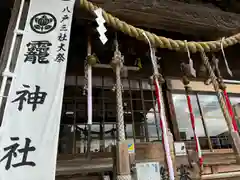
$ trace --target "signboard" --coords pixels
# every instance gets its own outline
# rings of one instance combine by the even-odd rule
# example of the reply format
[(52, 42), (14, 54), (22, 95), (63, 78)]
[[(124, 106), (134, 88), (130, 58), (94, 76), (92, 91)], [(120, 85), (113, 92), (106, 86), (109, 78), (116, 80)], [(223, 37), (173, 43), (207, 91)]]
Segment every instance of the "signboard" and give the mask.
[(132, 144), (128, 144), (128, 152), (131, 153), (135, 153), (135, 147), (134, 143), (130, 143)]
[(137, 180), (161, 180), (160, 171), (160, 167), (158, 162), (148, 162), (146, 163), (137, 163), (136, 166), (136, 172)]
[(183, 142), (174, 142), (175, 154), (177, 156), (183, 156), (187, 155), (186, 146), (185, 148), (185, 143)]
[(2, 124), (0, 131), (0, 180), (55, 180), (56, 161), (61, 110), (64, 85), (67, 61), (71, 24), (74, 4), (74, 0), (30, 0), (28, 15), (15, 70), (15, 77), (12, 81), (9, 94), (7, 101)]

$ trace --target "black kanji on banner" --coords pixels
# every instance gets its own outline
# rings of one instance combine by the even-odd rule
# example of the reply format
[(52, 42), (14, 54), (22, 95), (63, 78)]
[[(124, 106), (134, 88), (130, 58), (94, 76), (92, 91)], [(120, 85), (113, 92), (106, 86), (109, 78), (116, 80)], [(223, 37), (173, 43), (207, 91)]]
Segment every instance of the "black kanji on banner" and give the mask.
[(71, 13), (71, 12), (68, 7), (67, 5), (66, 9), (65, 7), (62, 12), (66, 12)]
[(63, 44), (62, 42), (58, 47), (58, 51), (57, 49), (58, 53), (60, 51), (66, 51), (65, 46), (64, 42)]
[[(3, 148), (3, 151), (6, 152), (7, 152), (5, 156), (0, 159), (0, 163), (2, 163), (5, 159), (6, 161), (5, 169), (8, 170), (12, 167), (15, 168), (23, 166), (32, 166), (32, 167), (36, 165), (34, 162), (30, 161), (27, 160), (29, 151), (30, 152), (34, 152), (36, 149), (35, 147), (31, 146), (30, 147), (31, 141), (31, 139), (27, 138), (25, 138), (25, 144), (23, 148), (19, 148), (20, 146), (21, 145), (17, 142), (20, 140), (19, 137), (13, 137), (9, 138), (14, 142), (13, 144), (7, 147)], [(12, 163), (13, 158), (17, 158), (19, 154), (22, 154), (22, 159), (20, 162), (13, 164)]]
[(57, 62), (61, 62), (65, 61), (64, 53), (58, 53), (56, 58), (55, 61)]
[(35, 111), (37, 107), (38, 104), (44, 104), (45, 98), (46, 100), (47, 93), (45, 92), (41, 92), (40, 90), (40, 86), (35, 85), (36, 89), (34, 92), (30, 92), (29, 90), (30, 86), (28, 85), (24, 85), (23, 83), (23, 88), (24, 86), (25, 90), (17, 91), (16, 94), (19, 95), (17, 98), (12, 101), (12, 103), (19, 102), (18, 109), (20, 111), (22, 111), (23, 107), (23, 103), (25, 102), (32, 105), (32, 111)]
[(64, 21), (69, 19), (69, 16), (68, 15), (64, 15), (61, 20), (61, 23), (65, 22)]
[(50, 46), (52, 46), (52, 44), (48, 41), (31, 41), (33, 42), (29, 42), (27, 45), (28, 50), (25, 55), (27, 57), (24, 60), (24, 62), (32, 62), (30, 63), (35, 64), (37, 61), (40, 64), (45, 64), (49, 63), (49, 60), (47, 58), (49, 55)]
[(58, 39), (60, 42), (67, 41), (67, 35), (64, 33), (60, 33), (58, 37)]

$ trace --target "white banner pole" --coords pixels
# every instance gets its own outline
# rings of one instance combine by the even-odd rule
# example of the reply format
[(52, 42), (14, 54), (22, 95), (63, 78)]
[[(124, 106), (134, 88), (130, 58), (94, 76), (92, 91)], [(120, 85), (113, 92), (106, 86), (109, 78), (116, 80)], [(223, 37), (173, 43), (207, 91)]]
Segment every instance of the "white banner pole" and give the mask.
[(2, 72), (3, 77), (1, 86), (0, 91), (0, 108), (2, 107), (2, 103), (6, 86), (7, 82), (7, 80), (9, 77), (13, 78), (13, 74), (10, 71), (10, 65), (12, 60), (13, 52), (14, 49), (17, 36), (18, 35), (22, 35), (22, 33), (19, 29), (20, 22), (23, 10), (24, 4), (25, 4), (25, 0), (22, 0), (21, 2), (19, 11), (16, 23), (10, 48), (8, 57), (6, 66), (3, 73)]

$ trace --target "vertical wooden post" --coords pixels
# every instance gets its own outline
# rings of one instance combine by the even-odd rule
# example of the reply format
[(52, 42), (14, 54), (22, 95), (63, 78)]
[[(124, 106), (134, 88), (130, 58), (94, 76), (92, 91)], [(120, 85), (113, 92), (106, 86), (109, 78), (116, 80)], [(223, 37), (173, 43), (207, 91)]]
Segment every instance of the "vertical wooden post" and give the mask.
[(170, 122), (171, 120), (172, 128), (172, 133), (173, 131), (174, 138), (176, 141), (180, 141), (181, 139), (181, 138), (178, 125), (177, 120), (177, 119), (174, 107), (172, 95), (171, 88), (171, 84), (170, 80), (166, 80), (164, 92), (166, 94), (164, 94), (166, 98), (165, 98), (166, 100), (166, 104), (167, 108), (166, 108), (168, 115)]
[(203, 116), (202, 108), (201, 107), (199, 98), (197, 93), (196, 92), (196, 97), (197, 103), (199, 110), (199, 111), (201, 118), (204, 130), (208, 140), (209, 147), (211, 152), (213, 152), (213, 149), (210, 137), (207, 129), (205, 120)]
[(239, 103), (235, 105), (234, 104), (233, 108), (235, 116), (237, 123), (239, 129), (240, 127), (240, 103)]
[(122, 92), (121, 74), (121, 70), (123, 67), (123, 56), (122, 56), (120, 51), (119, 51), (117, 39), (115, 41), (115, 45), (116, 49), (114, 53), (114, 56), (112, 60), (111, 65), (113, 68), (116, 74), (116, 97), (117, 121), (118, 139), (116, 148), (117, 178), (119, 180), (131, 180), (130, 167), (128, 149), (128, 145), (125, 138), (124, 121), (124, 113), (123, 109)]

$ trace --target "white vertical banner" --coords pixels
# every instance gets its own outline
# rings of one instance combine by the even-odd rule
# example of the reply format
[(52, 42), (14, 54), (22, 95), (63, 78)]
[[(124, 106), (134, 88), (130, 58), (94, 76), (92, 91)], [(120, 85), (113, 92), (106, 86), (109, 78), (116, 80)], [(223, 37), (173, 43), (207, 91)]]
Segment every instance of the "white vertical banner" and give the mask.
[(63, 93), (65, 78), (71, 27), (73, 11), (75, 0), (31, 0), (21, 45), (15, 69), (15, 77), (12, 82), (4, 114), (2, 125), (0, 128), (0, 180), (55, 180), (57, 150), (59, 133)]

